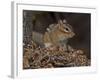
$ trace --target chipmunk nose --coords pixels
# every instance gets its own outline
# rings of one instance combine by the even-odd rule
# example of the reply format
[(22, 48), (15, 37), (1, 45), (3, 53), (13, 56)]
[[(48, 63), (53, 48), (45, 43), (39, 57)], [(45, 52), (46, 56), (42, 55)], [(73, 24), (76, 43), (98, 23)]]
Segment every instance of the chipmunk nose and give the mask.
[(73, 36), (75, 36), (75, 33), (73, 31)]
[(72, 37), (76, 35), (74, 34), (76, 33), (72, 32)]
[(72, 33), (68, 36), (71, 38), (75, 36), (75, 33), (74, 32), (70, 32)]

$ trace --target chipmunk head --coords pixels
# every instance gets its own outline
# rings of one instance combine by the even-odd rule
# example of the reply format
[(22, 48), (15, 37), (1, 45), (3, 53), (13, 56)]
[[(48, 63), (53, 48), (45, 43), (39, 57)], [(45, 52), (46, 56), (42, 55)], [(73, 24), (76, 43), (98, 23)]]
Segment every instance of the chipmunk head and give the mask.
[(76, 34), (73, 32), (72, 26), (67, 23), (66, 20), (62, 20), (64, 21), (60, 20), (58, 21), (58, 25), (59, 31), (60, 31), (66, 36), (64, 37), (71, 38)]

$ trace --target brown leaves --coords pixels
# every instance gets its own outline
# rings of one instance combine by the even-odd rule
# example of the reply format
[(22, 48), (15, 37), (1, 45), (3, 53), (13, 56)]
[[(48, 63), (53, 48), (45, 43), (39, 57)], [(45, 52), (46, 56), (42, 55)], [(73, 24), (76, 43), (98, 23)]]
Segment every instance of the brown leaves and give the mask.
[(28, 58), (24, 56), (23, 59), (23, 68), (25, 69), (30, 67), (29, 63), (29, 59)]
[[(82, 66), (89, 66), (90, 64), (90, 60), (88, 59), (83, 51), (84, 50), (78, 50), (74, 49), (70, 46), (68, 46), (68, 48), (66, 50), (61, 47), (57, 47), (55, 46), (47, 48), (33, 47), (29, 47), (29, 46), (25, 48), (22, 50), (24, 50), (23, 53), (24, 51), (23, 60), (23, 69), (31, 69), (46, 68), (51, 68), (55, 67), (53, 68), (60, 67), (67, 67)], [(31, 44), (30, 46), (34, 46), (34, 44)]]

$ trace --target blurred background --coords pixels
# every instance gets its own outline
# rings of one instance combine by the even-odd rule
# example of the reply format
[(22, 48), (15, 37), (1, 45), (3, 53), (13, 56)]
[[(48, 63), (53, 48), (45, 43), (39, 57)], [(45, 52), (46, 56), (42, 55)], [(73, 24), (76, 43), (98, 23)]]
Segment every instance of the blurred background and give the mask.
[(29, 43), (32, 37), (31, 38), (32, 34), (32, 31), (36, 31), (42, 34), (46, 31), (46, 29), (50, 24), (57, 23), (59, 19), (60, 20), (61, 18), (61, 20), (65, 19), (68, 23), (69, 24), (73, 27), (74, 32), (76, 35), (68, 41), (68, 44), (74, 48), (77, 49), (82, 49), (84, 51), (88, 58), (90, 58), (91, 54), (90, 50), (91, 48), (90, 49), (91, 45), (91, 14), (87, 13), (77, 13), (61, 12), (53, 12), (39, 11), (35, 11), (23, 10), (23, 41), (25, 44)]

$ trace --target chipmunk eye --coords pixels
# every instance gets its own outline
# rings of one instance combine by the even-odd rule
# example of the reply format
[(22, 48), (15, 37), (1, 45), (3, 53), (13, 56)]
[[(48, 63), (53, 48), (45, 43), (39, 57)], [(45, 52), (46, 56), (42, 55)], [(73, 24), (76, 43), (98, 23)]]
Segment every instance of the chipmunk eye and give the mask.
[(66, 31), (70, 31), (68, 30), (70, 29), (66, 28), (65, 27)]

